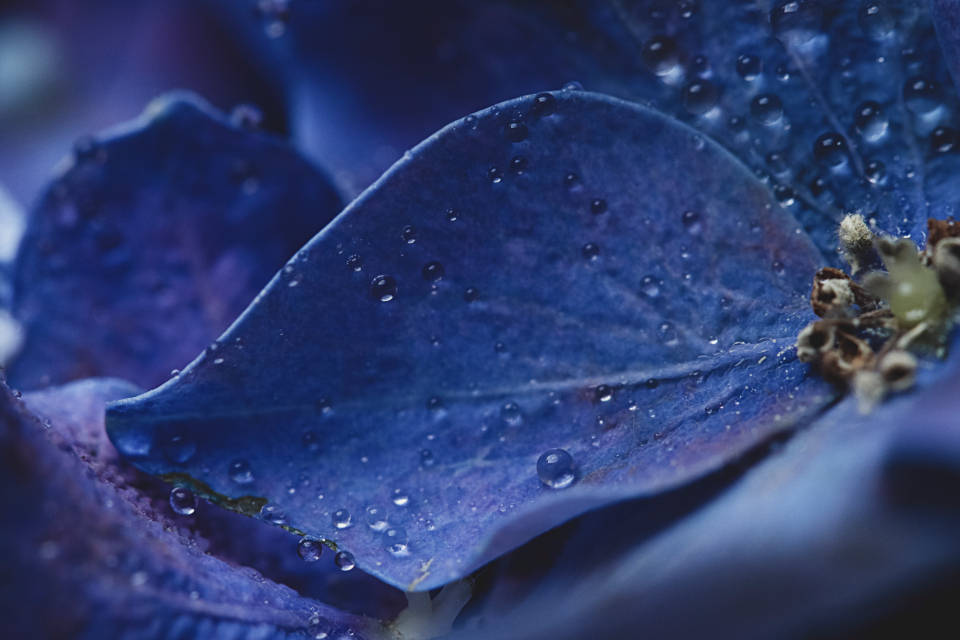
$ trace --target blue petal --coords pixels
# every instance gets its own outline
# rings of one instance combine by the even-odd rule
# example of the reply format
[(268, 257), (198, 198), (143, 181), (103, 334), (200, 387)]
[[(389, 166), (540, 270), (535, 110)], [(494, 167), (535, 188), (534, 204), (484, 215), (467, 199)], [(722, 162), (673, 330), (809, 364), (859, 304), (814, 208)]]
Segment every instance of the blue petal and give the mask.
[(944, 615), (953, 624), (953, 606), (932, 599), (945, 596), (953, 604), (960, 553), (956, 537), (960, 514), (955, 489), (960, 460), (956, 424), (960, 386), (960, 357), (953, 356), (949, 365), (922, 370), (917, 391), (893, 398), (869, 415), (859, 414), (852, 398), (844, 401), (700, 509), (684, 517), (680, 504), (678, 521), (650, 530), (648, 504), (637, 502), (616, 507), (618, 520), (603, 512), (582, 518), (561, 544), (566, 554), (553, 557), (550, 568), (521, 606), (488, 603), (486, 611), (473, 613), (487, 624), (482, 635), (462, 634), (459, 638), (496, 637), (503, 633), (519, 640), (577, 638), (589, 633), (599, 637), (632, 637), (635, 628), (662, 637), (886, 637), (898, 623), (916, 635), (938, 635), (945, 620), (930, 614)]
[[(255, 571), (238, 567), (204, 552), (205, 541), (178, 524), (167, 510), (160, 509), (142, 493), (119, 482), (122, 470), (109, 464), (111, 446), (103, 438), (103, 402), (133, 392), (134, 386), (115, 380), (87, 381), (29, 396), (26, 406), (2, 386), (0, 395), (0, 505), (10, 525), (0, 528), (0, 542), (5, 564), (0, 580), (0, 607), (5, 637), (135, 638), (148, 637), (210, 638), (215, 637), (301, 638), (307, 629), (353, 630), (368, 638), (384, 637), (384, 632), (374, 623), (302, 597), (286, 587), (264, 579)], [(42, 411), (42, 419), (31, 413), (31, 407)]]
[[(835, 247), (834, 226), (844, 212), (860, 212), (887, 232), (921, 239), (928, 215), (941, 218), (954, 213), (958, 194), (951, 188), (960, 142), (955, 140), (957, 99), (924, 2), (897, 0), (880, 3), (874, 14), (861, 2), (836, 3), (808, 0), (793, 4), (798, 10), (781, 20), (779, 11), (786, 3), (637, 1), (613, 3), (498, 3), (450, 2), (430, 4), (428, 16), (401, 3), (375, 12), (324, 3), (291, 3), (284, 35), (271, 41), (253, 15), (246, 13), (234, 21), (260, 30), (258, 55), (274, 54), (275, 64), (286, 72), (294, 136), (351, 188), (368, 184), (399, 152), (424, 136), (432, 124), (509, 96), (581, 80), (586, 88), (647, 104), (686, 122), (722, 144), (758, 174), (825, 252)], [(921, 78), (932, 91), (917, 98), (909, 86)], [(880, 108), (876, 118), (857, 118), (871, 100)], [(816, 151), (816, 145), (829, 133), (837, 143)]]
[(31, 217), (15, 265), (13, 313), (27, 329), (26, 344), (9, 371), (10, 382), (22, 388), (35, 388), (90, 376), (112, 375), (152, 387), (166, 379), (172, 369), (183, 366), (222, 332), (284, 261), (339, 210), (340, 200), (321, 174), (279, 139), (237, 128), (196, 98), (177, 94), (154, 103), (141, 120), (79, 147), (72, 163), (48, 191)]
[[(110, 407), (110, 436), (124, 454), (150, 473), (193, 483), (212, 497), (257, 496), (279, 511), (261, 516), (301, 532), (332, 539), (354, 553), (364, 568), (394, 585), (423, 590), (446, 583), (580, 512), (626, 497), (656, 493), (714, 470), (768, 437), (806, 419), (832, 397), (793, 357), (793, 338), (809, 317), (809, 278), (823, 259), (799, 228), (749, 173), (722, 149), (656, 112), (599, 95), (570, 91), (503, 103), (449, 126), (419, 146), (296, 255), (222, 338), (178, 377), (151, 393)], [(538, 477), (538, 457), (556, 447), (570, 452), (576, 483), (565, 490), (548, 489)], [(230, 470), (239, 460), (253, 475), (234, 482)], [(303, 477), (311, 480), (311, 491), (295, 489)]]

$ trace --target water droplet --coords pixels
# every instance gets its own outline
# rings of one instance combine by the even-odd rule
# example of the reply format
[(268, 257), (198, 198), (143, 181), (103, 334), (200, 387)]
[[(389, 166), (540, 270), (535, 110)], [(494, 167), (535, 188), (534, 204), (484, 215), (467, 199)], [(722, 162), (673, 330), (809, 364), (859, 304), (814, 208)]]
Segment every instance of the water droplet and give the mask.
[(426, 264), (422, 269), (422, 277), (429, 282), (433, 282), (441, 280), (445, 273), (444, 266), (439, 262), (433, 261)]
[(808, 42), (822, 32), (823, 26), (823, 9), (817, 0), (789, 0), (785, 2), (781, 2), (770, 12), (770, 23), (777, 38), (788, 45), (801, 45)]
[(514, 402), (508, 402), (502, 406), (500, 414), (503, 421), (510, 426), (517, 426), (521, 424), (523, 420), (523, 416), (520, 407)]
[(694, 115), (701, 115), (708, 112), (716, 105), (719, 94), (717, 88), (710, 82), (706, 80), (699, 80), (689, 83), (684, 90), (684, 105), (687, 111)]
[(98, 140), (91, 136), (83, 136), (74, 141), (73, 150), (74, 157), (77, 162), (88, 160), (92, 160), (98, 162), (104, 162), (106, 159), (106, 151)]
[(879, 161), (869, 161), (865, 167), (865, 174), (867, 178), (871, 183), (878, 184), (882, 183), (886, 175), (886, 169), (884, 164)]
[(675, 71), (680, 63), (675, 42), (671, 38), (664, 36), (656, 36), (644, 44), (641, 51), (642, 59), (650, 71), (659, 76), (665, 76)]
[(247, 103), (242, 103), (237, 105), (230, 111), (230, 121), (235, 127), (251, 130), (257, 130), (260, 126), (263, 120), (263, 112), (255, 105)]
[(453, 222), (458, 219), (458, 211), (453, 208), (448, 208), (445, 213), (446, 217), (448, 221)]
[(177, 464), (183, 464), (189, 461), (195, 453), (196, 449), (196, 445), (192, 438), (184, 434), (174, 434), (161, 443), (161, 450), (168, 461)]
[(320, 449), (321, 439), (318, 433), (311, 429), (306, 429), (302, 435), (301, 441), (305, 449), (311, 452), (315, 452)]
[(313, 615), (308, 622), (307, 632), (307, 636), (315, 640), (330, 640), (335, 628), (329, 621), (317, 615)]
[(679, 342), (679, 335), (676, 329), (668, 322), (663, 322), (659, 328), (660, 340), (667, 346), (676, 346)]
[(381, 531), (385, 530), (388, 524), (384, 512), (378, 507), (371, 505), (366, 508), (365, 513), (366, 521), (370, 529), (377, 531)]
[(409, 503), (409, 494), (405, 491), (399, 488), (392, 491), (392, 499), (393, 503), (397, 506), (407, 506)]
[(564, 175), (563, 183), (565, 187), (569, 190), (577, 190), (581, 188), (579, 176), (576, 173), (570, 172)]
[(856, 108), (854, 120), (857, 131), (868, 141), (872, 142), (880, 139), (886, 132), (888, 128), (888, 122), (879, 104), (873, 101), (865, 101)]
[(286, 32), (287, 23), (289, 19), (289, 0), (258, 0), (256, 6), (256, 10), (262, 21), (264, 30), (267, 36), (271, 38), (278, 38), (284, 35)]
[(335, 528), (340, 529), (344, 529), (350, 527), (352, 524), (352, 518), (349, 512), (345, 509), (337, 509), (332, 515), (332, 523)]
[(349, 571), (355, 568), (356, 564), (353, 556), (350, 552), (344, 551), (340, 551), (335, 554), (334, 561), (337, 567), (342, 571)]
[(562, 489), (571, 486), (575, 479), (572, 456), (566, 451), (558, 448), (549, 450), (542, 454), (537, 461), (537, 473), (540, 480), (543, 484), (553, 489)]
[(641, 278), (641, 290), (646, 297), (653, 298), (657, 298), (660, 292), (658, 281), (652, 276), (648, 275)]
[(232, 481), (239, 484), (248, 484), (253, 482), (254, 478), (250, 464), (245, 460), (239, 459), (229, 463), (229, 475)]
[(260, 514), (261, 518), (267, 522), (277, 525), (285, 525), (287, 521), (286, 515), (277, 505), (265, 504), (261, 509)]
[(588, 260), (595, 260), (599, 256), (600, 250), (599, 246), (594, 243), (586, 243), (582, 248), (582, 253), (584, 258)]
[(390, 527), (384, 533), (384, 537), (386, 541), (388, 550), (392, 555), (400, 557), (405, 556), (409, 554), (409, 545), (407, 535), (404, 529), (397, 527)]
[(175, 513), (185, 516), (190, 516), (195, 513), (198, 505), (198, 500), (189, 489), (182, 487), (174, 487), (169, 494), (169, 502), (172, 509)]
[(514, 143), (522, 142), (524, 140), (528, 137), (529, 133), (527, 126), (521, 122), (514, 121), (507, 124), (505, 128), (505, 133), (508, 140)]
[(878, 41), (884, 39), (892, 33), (896, 25), (896, 18), (886, 3), (873, 0), (867, 0), (861, 4), (858, 14), (858, 20), (861, 28), (868, 37)]
[(435, 458), (433, 452), (428, 449), (424, 449), (420, 451), (420, 463), (421, 467), (427, 468), (432, 467), (435, 463)]
[(377, 275), (372, 279), (370, 287), (370, 294), (372, 298), (381, 302), (388, 302), (394, 299), (397, 292), (397, 284), (394, 278), (388, 275)]
[(949, 127), (937, 127), (932, 133), (930, 139), (931, 148), (934, 152), (942, 154), (951, 152), (957, 148), (958, 138), (958, 131)]
[(912, 77), (906, 81), (903, 91), (903, 95), (906, 106), (913, 112), (919, 115), (923, 115), (932, 112), (940, 106), (941, 102), (941, 94), (939, 85), (934, 81), (921, 77)]
[(516, 156), (511, 159), (510, 165), (510, 169), (514, 174), (521, 175), (526, 171), (528, 166), (528, 162), (526, 158), (522, 156)]
[(416, 242), (416, 235), (417, 237), (416, 229), (411, 225), (407, 225), (402, 229), (401, 236), (404, 242), (408, 244), (412, 244)]
[(741, 54), (738, 58), (736, 64), (737, 73), (746, 81), (751, 82), (757, 78), (762, 71), (762, 60), (758, 56), (751, 54)]
[(538, 116), (542, 116), (550, 114), (554, 112), (556, 107), (556, 99), (551, 93), (541, 93), (535, 96), (531, 109), (531, 113)]
[(829, 166), (836, 166), (842, 164), (846, 159), (846, 144), (844, 139), (839, 133), (833, 132), (828, 132), (818, 137), (815, 142), (813, 150), (814, 156), (817, 160)]
[(762, 94), (755, 97), (751, 102), (750, 110), (753, 117), (763, 124), (770, 125), (779, 121), (783, 113), (782, 103), (778, 96), (774, 94)]
[(681, 215), (683, 225), (688, 232), (695, 235), (700, 233), (702, 229), (700, 218), (700, 216), (697, 212), (688, 210)]
[(308, 537), (303, 537), (298, 543), (297, 548), (297, 552), (301, 559), (307, 562), (316, 562), (322, 556), (323, 545), (321, 541)]
[(479, 291), (474, 287), (468, 287), (464, 292), (464, 300), (469, 303), (476, 301), (480, 296)]
[(607, 211), (607, 204), (605, 200), (599, 198), (591, 201), (590, 206), (591, 214), (598, 215), (602, 214)]
[(502, 173), (499, 168), (494, 166), (489, 169), (487, 173), (488, 178), (492, 183), (496, 184), (502, 182)]
[(606, 385), (600, 385), (595, 388), (595, 398), (597, 402), (609, 402), (613, 397), (613, 390), (610, 386)]

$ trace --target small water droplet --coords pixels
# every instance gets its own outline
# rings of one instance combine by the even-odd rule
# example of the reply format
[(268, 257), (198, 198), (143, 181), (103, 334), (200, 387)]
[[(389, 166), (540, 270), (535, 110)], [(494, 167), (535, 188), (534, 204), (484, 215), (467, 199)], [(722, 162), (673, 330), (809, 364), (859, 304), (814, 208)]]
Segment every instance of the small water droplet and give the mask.
[(785, 2), (781, 2), (770, 12), (770, 22), (776, 37), (786, 44), (795, 46), (805, 44), (822, 32), (823, 26), (823, 9), (818, 0), (789, 0)]
[(388, 524), (384, 513), (381, 508), (371, 505), (366, 508), (365, 513), (366, 521), (369, 528), (375, 531), (382, 531), (386, 529)]
[(868, 37), (875, 40), (883, 40), (892, 34), (896, 26), (896, 17), (886, 3), (874, 0), (867, 0), (861, 4), (858, 14), (858, 21), (861, 28)]
[(346, 264), (348, 268), (356, 272), (362, 271), (362, 262), (361, 257), (357, 254), (351, 254), (347, 259)]
[(575, 80), (566, 82), (560, 90), (566, 92), (575, 91), (583, 91), (583, 85), (579, 82)]
[(517, 426), (521, 424), (523, 420), (523, 416), (520, 407), (514, 402), (508, 402), (502, 406), (500, 414), (503, 421), (510, 426)]
[(421, 467), (426, 468), (432, 467), (435, 463), (435, 459), (434, 455), (432, 451), (428, 449), (424, 449), (420, 451), (420, 463)]
[(422, 275), (423, 279), (429, 282), (433, 282), (441, 280), (445, 274), (445, 270), (442, 264), (437, 261), (433, 261), (426, 264), (422, 269)]
[(597, 402), (609, 402), (613, 397), (613, 389), (608, 385), (600, 385), (595, 388), (595, 398)]
[(453, 222), (458, 219), (458, 211), (454, 208), (448, 208), (445, 213), (446, 217), (448, 221)]
[(573, 460), (572, 456), (565, 450), (557, 448), (549, 450), (542, 454), (537, 461), (537, 473), (540, 480), (543, 484), (553, 489), (562, 489), (571, 486), (575, 479)]
[(505, 133), (508, 140), (514, 143), (521, 142), (527, 138), (529, 134), (529, 131), (526, 125), (521, 122), (513, 121), (506, 125), (505, 129)]
[(163, 454), (170, 462), (177, 464), (183, 464), (189, 461), (195, 453), (196, 449), (196, 445), (192, 438), (184, 434), (174, 434), (163, 441), (160, 447)]
[(759, 76), (762, 71), (762, 59), (755, 55), (746, 53), (741, 55), (737, 58), (736, 67), (737, 72), (745, 81), (752, 82)]
[(392, 499), (393, 503), (397, 506), (407, 506), (410, 500), (409, 495), (406, 491), (398, 488), (393, 490), (392, 495)]
[(600, 250), (599, 246), (594, 243), (586, 243), (582, 248), (582, 254), (585, 259), (590, 260), (594, 260), (599, 256)]
[(552, 94), (544, 92), (535, 96), (531, 109), (531, 113), (537, 116), (542, 116), (550, 114), (554, 112), (556, 107), (556, 99)]
[(659, 328), (660, 340), (667, 346), (676, 346), (679, 342), (679, 334), (670, 322), (663, 322)]
[(937, 127), (932, 133), (930, 139), (930, 145), (932, 150), (936, 153), (943, 154), (948, 153), (956, 149), (958, 145), (958, 131), (950, 127)]
[(591, 214), (598, 215), (602, 214), (607, 211), (607, 202), (603, 199), (598, 198), (591, 201), (590, 206)]
[(839, 133), (833, 132), (828, 132), (818, 137), (815, 142), (813, 150), (814, 156), (817, 160), (831, 167), (840, 165), (846, 161), (846, 144), (844, 139)]
[(337, 509), (332, 515), (332, 523), (335, 528), (340, 529), (344, 529), (350, 527), (352, 524), (352, 518), (350, 513), (345, 509)]
[(717, 104), (719, 93), (715, 85), (706, 80), (697, 80), (687, 85), (684, 90), (684, 105), (687, 111), (693, 115), (701, 115), (707, 113)]
[(417, 233), (415, 228), (411, 225), (407, 225), (402, 229), (401, 236), (404, 242), (408, 244), (412, 244), (416, 242), (417, 237)]
[(489, 169), (487, 173), (488, 178), (492, 183), (496, 184), (502, 182), (502, 173), (499, 168), (494, 166)]
[(321, 558), (323, 547), (323, 543), (316, 539), (308, 537), (303, 537), (298, 543), (297, 548), (297, 552), (301, 559), (307, 562), (315, 562)]
[(688, 210), (684, 212), (681, 217), (683, 225), (688, 232), (695, 235), (701, 233), (702, 227), (700, 220), (700, 216), (697, 212)]
[(474, 287), (468, 287), (464, 292), (464, 300), (469, 303), (476, 301), (480, 296), (479, 291)]
[(232, 461), (229, 465), (229, 475), (232, 481), (238, 484), (248, 484), (254, 481), (254, 477), (250, 464), (245, 460), (240, 459)]
[(335, 554), (334, 561), (337, 567), (342, 571), (349, 571), (355, 568), (356, 564), (353, 555), (347, 551), (340, 551)]
[(522, 156), (516, 156), (511, 159), (510, 165), (510, 169), (514, 174), (518, 175), (522, 175), (526, 171), (528, 166), (528, 162), (526, 158)]
[(169, 502), (172, 509), (175, 513), (185, 516), (191, 516), (196, 512), (198, 504), (198, 500), (189, 489), (182, 487), (174, 487), (169, 494)]
[(941, 93), (939, 85), (935, 81), (917, 76), (907, 80), (904, 86), (903, 95), (907, 108), (919, 115), (924, 115), (933, 111), (941, 106)]
[(394, 278), (388, 275), (377, 275), (372, 279), (370, 287), (370, 294), (372, 298), (381, 302), (388, 302), (394, 299), (397, 292), (397, 284)]
[(646, 275), (641, 280), (641, 290), (646, 297), (651, 298), (655, 298), (659, 296), (660, 290), (657, 279), (650, 275)]

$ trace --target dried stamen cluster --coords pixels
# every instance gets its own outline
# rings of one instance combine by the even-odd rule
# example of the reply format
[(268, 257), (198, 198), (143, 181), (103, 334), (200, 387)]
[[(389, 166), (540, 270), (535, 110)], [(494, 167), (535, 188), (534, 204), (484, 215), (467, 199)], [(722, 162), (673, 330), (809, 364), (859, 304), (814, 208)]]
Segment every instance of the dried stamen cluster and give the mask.
[(826, 379), (856, 393), (863, 411), (868, 411), (888, 393), (905, 390), (913, 386), (918, 360), (908, 349), (932, 348), (942, 355), (953, 312), (960, 301), (960, 222), (928, 220), (928, 244), (922, 253), (910, 240), (878, 236), (869, 230), (861, 215), (845, 217), (839, 229), (841, 248), (855, 274), (867, 265), (882, 263), (886, 270), (868, 271), (859, 283), (841, 270), (828, 267), (820, 269), (815, 276), (811, 296), (812, 311), (821, 318), (806, 326), (799, 334), (796, 344), (798, 359), (815, 364)]

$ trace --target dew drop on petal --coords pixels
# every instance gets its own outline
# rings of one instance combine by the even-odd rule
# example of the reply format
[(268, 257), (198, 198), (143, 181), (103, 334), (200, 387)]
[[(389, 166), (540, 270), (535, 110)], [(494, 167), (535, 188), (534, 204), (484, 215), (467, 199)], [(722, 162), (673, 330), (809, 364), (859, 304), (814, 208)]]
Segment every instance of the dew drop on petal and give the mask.
[(340, 551), (335, 554), (334, 561), (337, 567), (342, 571), (349, 571), (355, 568), (356, 564), (353, 555), (347, 551)]
[(537, 461), (537, 473), (540, 480), (544, 485), (553, 489), (562, 489), (571, 486), (575, 479), (572, 456), (563, 449), (551, 449), (542, 454)]
[(370, 287), (370, 294), (372, 298), (381, 302), (388, 302), (394, 299), (397, 292), (397, 284), (394, 278), (388, 275), (378, 275), (372, 279)]
[(189, 489), (182, 487), (175, 487), (170, 491), (169, 500), (172, 510), (179, 515), (190, 516), (196, 512), (198, 501), (194, 495)]
[(301, 559), (307, 562), (315, 562), (321, 558), (323, 547), (323, 543), (316, 539), (308, 537), (303, 537), (298, 543), (297, 548), (297, 552)]
[(350, 513), (345, 509), (337, 509), (332, 515), (332, 523), (335, 528), (340, 529), (346, 529), (352, 525), (352, 518)]
[(238, 484), (248, 484), (252, 482), (254, 478), (250, 464), (245, 460), (240, 459), (232, 461), (229, 465), (229, 475), (232, 481)]

